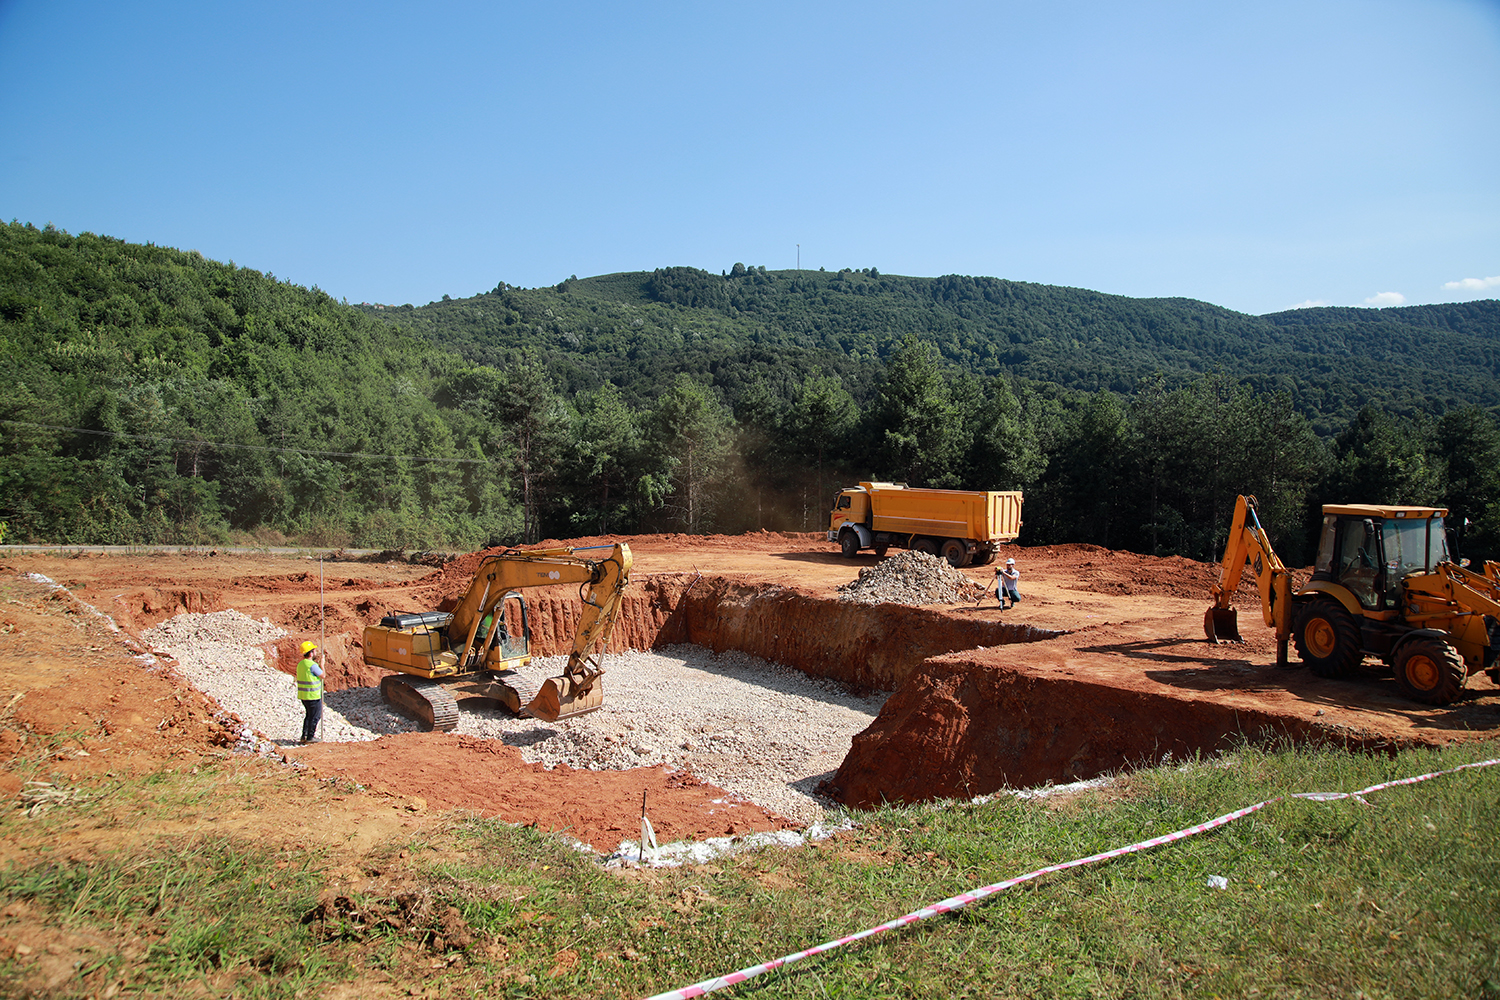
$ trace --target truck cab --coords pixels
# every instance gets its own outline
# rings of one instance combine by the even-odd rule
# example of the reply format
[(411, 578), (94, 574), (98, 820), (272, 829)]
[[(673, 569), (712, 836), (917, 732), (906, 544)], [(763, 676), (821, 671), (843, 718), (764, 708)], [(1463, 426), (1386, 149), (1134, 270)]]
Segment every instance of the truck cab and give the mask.
[(870, 519), (870, 498), (868, 492), (861, 488), (844, 489), (834, 495), (828, 532), (829, 541), (837, 541), (844, 524), (868, 526)]

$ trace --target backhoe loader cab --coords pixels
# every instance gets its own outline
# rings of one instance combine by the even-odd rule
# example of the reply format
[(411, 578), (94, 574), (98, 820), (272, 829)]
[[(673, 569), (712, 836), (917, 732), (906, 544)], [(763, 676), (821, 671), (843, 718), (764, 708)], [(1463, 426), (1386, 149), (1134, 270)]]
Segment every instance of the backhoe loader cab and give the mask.
[(1337, 583), (1348, 589), (1362, 610), (1378, 612), (1401, 609), (1404, 599), (1403, 581), (1410, 575), (1432, 573), (1448, 556), (1444, 527), (1445, 509), (1421, 507), (1384, 507), (1369, 505), (1326, 505), (1312, 581)]
[(1279, 665), (1286, 666), (1288, 638), (1305, 664), (1318, 676), (1336, 678), (1353, 674), (1370, 655), (1392, 667), (1397, 687), (1411, 699), (1435, 705), (1451, 704), (1471, 674), (1486, 670), (1500, 684), (1496, 655), (1500, 647), (1500, 567), (1487, 566), (1483, 576), (1452, 562), (1444, 528), (1445, 508), (1367, 505), (1328, 505), (1323, 507), (1323, 523), (1314, 571), (1307, 585), (1292, 593), (1290, 572), (1281, 564), (1258, 520), (1255, 497), (1240, 496), (1218, 581), (1212, 589), (1213, 602), (1205, 616), (1205, 631), (1210, 641), (1238, 641), (1237, 614), (1230, 601), (1248, 560), (1256, 573), (1266, 624), (1276, 627)]

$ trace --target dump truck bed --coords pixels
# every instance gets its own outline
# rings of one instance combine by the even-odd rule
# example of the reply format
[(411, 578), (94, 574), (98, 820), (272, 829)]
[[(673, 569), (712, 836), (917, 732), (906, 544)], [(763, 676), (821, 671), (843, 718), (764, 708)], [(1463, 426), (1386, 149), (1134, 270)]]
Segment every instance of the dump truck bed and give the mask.
[(873, 530), (899, 534), (972, 539), (976, 541), (1009, 542), (1018, 536), (1021, 524), (1022, 493), (1018, 491), (968, 491), (910, 488), (892, 484), (862, 483), (872, 499)]

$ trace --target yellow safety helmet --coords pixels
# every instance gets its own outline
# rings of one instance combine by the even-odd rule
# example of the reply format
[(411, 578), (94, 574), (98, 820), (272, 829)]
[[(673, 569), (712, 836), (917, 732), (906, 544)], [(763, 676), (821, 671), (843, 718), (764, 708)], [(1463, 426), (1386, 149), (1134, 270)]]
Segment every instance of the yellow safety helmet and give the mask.
[(304, 655), (318, 648), (318, 644), (309, 640), (303, 642), (300, 647), (300, 651)]

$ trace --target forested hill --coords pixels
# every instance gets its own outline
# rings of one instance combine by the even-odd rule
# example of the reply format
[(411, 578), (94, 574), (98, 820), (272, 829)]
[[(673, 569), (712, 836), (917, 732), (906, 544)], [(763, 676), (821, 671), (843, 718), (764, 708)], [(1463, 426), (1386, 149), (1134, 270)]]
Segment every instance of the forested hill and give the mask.
[(1394, 414), (1438, 414), (1468, 402), (1489, 409), (1500, 406), (1500, 301), (1383, 309), (1309, 308), (1256, 317), (1185, 298), (1137, 299), (1083, 290), (981, 277), (914, 278), (870, 271), (769, 271), (737, 265), (728, 276), (682, 267), (568, 280), (554, 287), (521, 290), (502, 284), (490, 293), (418, 307), (387, 307), (370, 311), (485, 363), (502, 363), (521, 348), (540, 354), (568, 389), (587, 389), (609, 378), (635, 400), (650, 399), (664, 371), (711, 375), (733, 401), (741, 384), (760, 375), (795, 381), (812, 365), (839, 372), (859, 402), (867, 401), (875, 390), (880, 366), (909, 334), (934, 345), (946, 361), (974, 375), (1008, 374), (1083, 391), (1109, 390), (1129, 395), (1156, 372), (1179, 384), (1216, 369), (1261, 391), (1287, 390), (1322, 434), (1343, 426), (1367, 403)]
[(319, 291), (187, 251), (12, 223), (0, 229), (0, 539), (57, 544), (293, 542), (411, 550), (647, 531), (816, 530), (835, 486), (873, 478), (960, 489), (1023, 489), (1026, 497), (1024, 544), (1072, 542), (1217, 558), (1236, 494), (1255, 493), (1263, 522), (1290, 563), (1302, 565), (1324, 501), (1440, 503), (1473, 522), (1467, 555), (1500, 557), (1500, 424), (1495, 420), (1497, 303), (1374, 311), (1325, 308), (1255, 318), (1184, 299), (1142, 300), (982, 278), (904, 278), (870, 272), (771, 272), (739, 267), (724, 276), (683, 268), (600, 277), (411, 307), (351, 307)]

